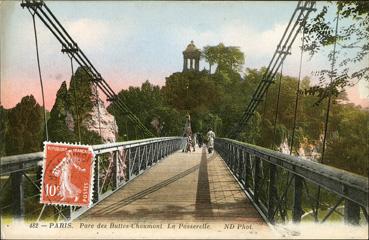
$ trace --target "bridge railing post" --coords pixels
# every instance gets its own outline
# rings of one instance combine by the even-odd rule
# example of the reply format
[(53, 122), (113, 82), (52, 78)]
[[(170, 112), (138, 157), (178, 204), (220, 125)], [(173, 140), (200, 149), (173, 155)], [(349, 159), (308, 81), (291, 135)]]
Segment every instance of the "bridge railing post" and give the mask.
[(231, 169), (234, 171), (234, 164), (236, 160), (236, 148), (233, 144), (232, 147), (232, 156), (230, 164)]
[(238, 147), (236, 146), (234, 146), (234, 155), (233, 168), (233, 172), (236, 173), (236, 170), (238, 158)]
[(347, 199), (345, 199), (344, 210), (344, 221), (346, 224), (357, 225), (359, 224), (360, 218), (360, 206), (357, 204)]
[(94, 169), (94, 174), (95, 172), (93, 187), (94, 187), (93, 192), (93, 202), (95, 203), (99, 201), (100, 185), (100, 173), (99, 160), (99, 156), (98, 154), (95, 158)]
[(141, 163), (142, 161), (142, 154), (143, 156), (142, 152), (141, 154), (142, 146), (136, 146), (138, 155), (135, 154), (134, 166), (136, 166), (135, 172), (134, 172), (136, 176), (140, 174)]
[(168, 154), (169, 150), (169, 143), (167, 140), (165, 143), (165, 152), (164, 156), (165, 158)]
[(161, 153), (160, 146), (160, 142), (158, 142), (157, 145), (156, 160), (157, 163), (160, 159), (160, 151)]
[(231, 144), (228, 144), (228, 147), (227, 145), (229, 153), (227, 159), (227, 163), (230, 164), (232, 157), (232, 148)]
[(119, 150), (113, 152), (113, 162), (114, 160), (113, 174), (112, 178), (114, 182), (113, 184), (113, 188), (114, 190), (118, 188), (119, 184)]
[(244, 152), (243, 148), (240, 148), (239, 158), (237, 172), (240, 182), (242, 182), (243, 178), (242, 173), (243, 173), (243, 169), (244, 165), (243, 166), (244, 158)]
[(159, 146), (160, 150), (159, 148), (160, 154), (159, 159), (162, 159), (163, 157), (163, 147), (162, 146), (163, 144), (164, 143), (160, 142)]
[(237, 146), (236, 149), (236, 157), (235, 161), (236, 160), (234, 164), (234, 173), (237, 177), (238, 179), (239, 177), (239, 173), (238, 175), (239, 168), (240, 154), (240, 150)]
[(234, 164), (236, 156), (236, 149), (234, 145), (231, 145), (231, 150), (232, 148), (231, 155), (230, 168), (233, 172), (234, 168)]
[(160, 142), (160, 159), (162, 159), (164, 155), (164, 142)]
[(145, 169), (147, 169), (149, 165), (149, 161), (150, 157), (151, 149), (152, 144), (148, 144), (150, 145), (146, 145), (145, 161)]
[(156, 148), (157, 144), (158, 143), (153, 143), (152, 146), (152, 158), (151, 165), (154, 165), (156, 161), (156, 157), (157, 147)]
[(302, 177), (295, 175), (294, 176), (294, 197), (293, 206), (292, 219), (294, 223), (298, 223), (301, 221), (301, 217), (303, 213), (302, 206), (302, 197), (303, 181)]
[(154, 143), (150, 143), (149, 151), (148, 160), (148, 165), (151, 167), (153, 165), (154, 159)]
[(132, 178), (132, 161), (131, 156), (132, 148), (128, 148), (127, 156), (128, 160), (127, 163), (128, 179), (126, 180), (131, 180)]
[(12, 199), (13, 211), (14, 217), (19, 218), (23, 218), (24, 216), (25, 211), (24, 200), (24, 179), (23, 174), (20, 170), (19, 172), (15, 172), (10, 174), (11, 179), (12, 191)]
[(269, 188), (268, 199), (268, 218), (272, 224), (273, 222), (274, 224), (274, 216), (273, 216), (275, 209), (275, 203), (277, 191), (276, 184), (276, 167), (274, 164), (270, 164), (269, 173), (269, 185), (268, 190)]
[(245, 159), (244, 165), (245, 169), (244, 178), (244, 182), (245, 188), (246, 190), (249, 186), (248, 178), (250, 173), (250, 169), (249, 162), (250, 156), (249, 152), (246, 152), (245, 156), (246, 154), (244, 161)]
[(162, 147), (162, 158), (161, 156), (162, 159), (165, 158), (166, 154), (167, 143), (165, 142), (163, 142)]
[(260, 184), (261, 176), (260, 177), (261, 170), (261, 159), (257, 156), (255, 156), (255, 171), (254, 188), (254, 200), (257, 204), (259, 201)]
[(230, 157), (231, 156), (230, 145), (228, 143), (224, 143), (225, 147), (224, 145), (225, 155), (225, 161), (228, 165)]

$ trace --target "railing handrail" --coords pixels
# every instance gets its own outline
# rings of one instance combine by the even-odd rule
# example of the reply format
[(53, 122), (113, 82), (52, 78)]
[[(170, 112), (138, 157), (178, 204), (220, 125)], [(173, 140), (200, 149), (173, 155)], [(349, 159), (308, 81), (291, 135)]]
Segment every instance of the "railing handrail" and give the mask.
[[(0, 159), (0, 175), (5, 175), (14, 172), (24, 170), (36, 166), (39, 162), (43, 160), (44, 154), (43, 152), (35, 152), (33, 153), (21, 154), (2, 157)], [(158, 137), (156, 138), (152, 138), (137, 140), (128, 141), (122, 142), (110, 143), (94, 145), (92, 147), (95, 153), (100, 153), (104, 150), (110, 150), (115, 148), (126, 147), (134, 147), (151, 143), (155, 142), (159, 142), (177, 139), (181, 139), (183, 137)]]
[(143, 145), (150, 143), (163, 141), (166, 140), (180, 139), (183, 137), (159, 137), (155, 138), (151, 138), (139, 140), (135, 140), (122, 142), (108, 143), (104, 144), (94, 145), (92, 147), (94, 151), (99, 151), (99, 150), (115, 148), (124, 146), (127, 147), (133, 147)]
[[(368, 178), (340, 169), (309, 160), (304, 159), (300, 157), (293, 156), (258, 146), (226, 138), (218, 138), (216, 139), (226, 141), (239, 146), (239, 147), (247, 149), (247, 151), (255, 155), (272, 164), (285, 169), (310, 181), (350, 199), (364, 206), (368, 203)], [(357, 193), (338, 187), (343, 185), (356, 190), (362, 193), (360, 196), (353, 196)], [(333, 186), (329, 183), (335, 183), (336, 187)]]
[(33, 152), (35, 153), (30, 153), (24, 154), (14, 155), (2, 157), (0, 159), (0, 166), (3, 167), (4, 165), (15, 164), (19, 164), (27, 162), (39, 161), (43, 159), (43, 152)]

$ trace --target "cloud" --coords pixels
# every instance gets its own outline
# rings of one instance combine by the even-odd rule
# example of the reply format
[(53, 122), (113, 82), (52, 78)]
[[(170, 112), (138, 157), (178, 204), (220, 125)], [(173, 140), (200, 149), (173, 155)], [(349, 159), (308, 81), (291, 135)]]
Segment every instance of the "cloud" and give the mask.
[(134, 24), (126, 24), (124, 30), (120, 29), (121, 25), (118, 21), (110, 21), (99, 19), (83, 18), (75, 21), (67, 22), (65, 23), (65, 27), (67, 31), (71, 36), (78, 44), (81, 49), (86, 49), (103, 50), (108, 45), (114, 44), (118, 43), (121, 44), (127, 41), (132, 35), (134, 31)]
[(221, 37), (225, 44), (240, 46), (243, 51), (249, 56), (270, 56), (274, 51), (279, 41), (286, 26), (286, 24), (280, 23), (274, 24), (270, 29), (263, 31), (258, 30), (246, 23), (239, 21), (235, 21), (231, 23), (226, 25), (221, 28)]
[(57, 80), (61, 80), (63, 78), (63, 74), (59, 73), (57, 75), (56, 73), (55, 79)]
[(65, 27), (67, 31), (75, 41), (82, 48), (86, 48), (101, 47), (105, 44), (107, 39), (112, 31), (110, 26), (108, 22), (101, 20), (96, 20), (86, 18), (82, 19), (78, 19), (77, 21), (70, 22), (66, 22)]

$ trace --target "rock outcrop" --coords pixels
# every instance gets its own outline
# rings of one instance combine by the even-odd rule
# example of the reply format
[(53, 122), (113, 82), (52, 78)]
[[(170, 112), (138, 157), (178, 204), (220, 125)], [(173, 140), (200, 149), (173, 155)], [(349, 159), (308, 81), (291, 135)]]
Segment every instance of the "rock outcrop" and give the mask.
[[(304, 141), (300, 143), (300, 145), (297, 151), (298, 156), (305, 159), (311, 160), (316, 162), (317, 161), (320, 159), (321, 155), (319, 152), (319, 147), (317, 146), (321, 145), (321, 142), (318, 141), (314, 144), (308, 142), (307, 138), (304, 138)], [(281, 153), (289, 154), (290, 152), (290, 146), (286, 138), (281, 144), (279, 147), (279, 151), (283, 152)]]
[(115, 117), (108, 112), (104, 105), (104, 103), (98, 96), (96, 88), (92, 86), (93, 93), (90, 100), (94, 103), (92, 108), (90, 112), (88, 113), (89, 117), (85, 118), (82, 122), (82, 126), (86, 127), (90, 131), (94, 132), (100, 135), (104, 142), (115, 142), (118, 135), (118, 127), (115, 120)]
[(94, 144), (104, 142), (115, 142), (118, 135), (118, 128), (114, 116), (109, 113), (105, 107), (103, 102), (99, 97), (96, 87), (89, 81), (89, 77), (84, 69), (80, 67), (77, 70), (71, 80), (68, 89), (66, 82), (63, 82), (57, 94), (56, 100), (50, 115), (49, 123), (50, 133), (50, 140), (54, 141), (71, 142), (81, 142), (85, 144)]

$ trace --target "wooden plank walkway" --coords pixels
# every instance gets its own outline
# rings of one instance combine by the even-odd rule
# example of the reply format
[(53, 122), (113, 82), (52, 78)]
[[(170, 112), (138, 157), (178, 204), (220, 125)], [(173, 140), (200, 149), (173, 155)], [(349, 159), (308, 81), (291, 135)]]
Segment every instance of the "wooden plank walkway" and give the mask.
[(136, 178), (124, 187), (102, 201), (81, 216), (80, 219), (86, 219), (91, 218), (95, 219), (146, 220), (217, 220), (222, 221), (227, 220), (240, 220), (250, 222), (264, 222), (260, 215), (253, 206), (226, 167), (225, 163), (218, 154), (208, 155), (204, 149), (197, 148), (197, 152), (187, 153), (178, 152), (165, 159), (146, 172)]
[[(169, 156), (96, 205), (73, 221), (73, 225), (84, 230), (85, 236), (92, 237), (96, 236), (113, 238), (196, 238), (219, 238), (223, 239), (230, 238), (266, 238), (275, 237), (269, 226), (264, 221), (240, 187), (227, 168), (225, 163), (217, 153), (208, 155), (205, 149), (196, 148), (196, 152), (184, 153), (179, 151)], [(107, 224), (107, 229), (95, 229), (98, 222)], [(91, 223), (95, 225), (90, 232), (81, 225)]]

